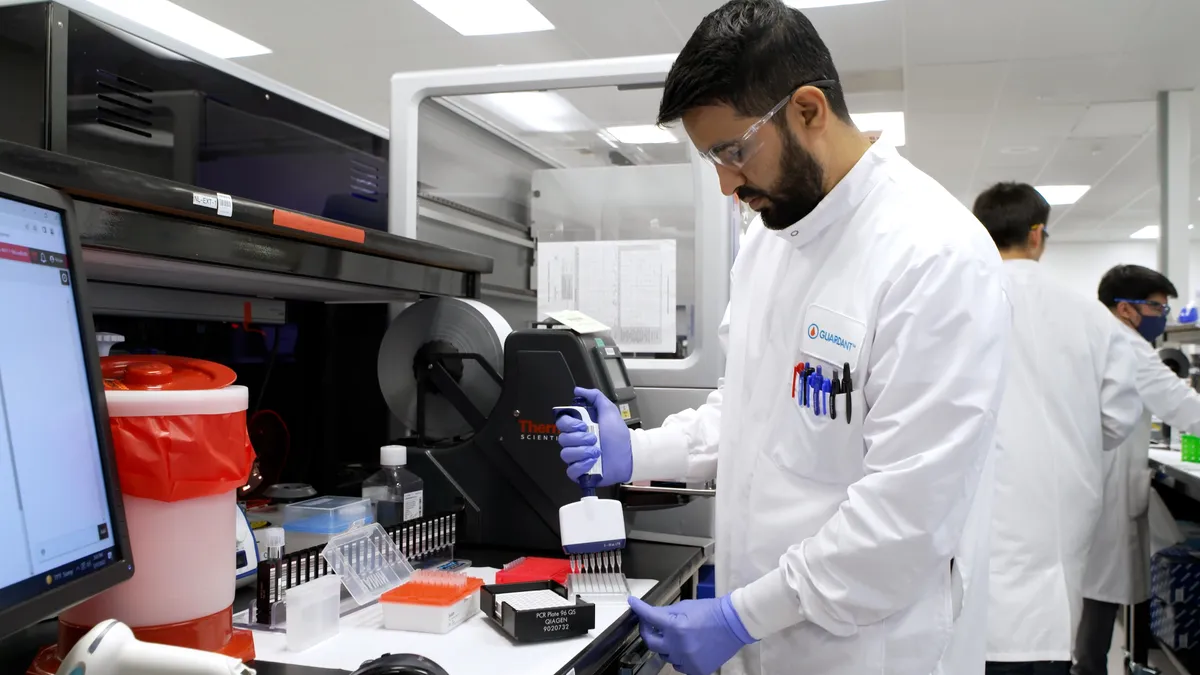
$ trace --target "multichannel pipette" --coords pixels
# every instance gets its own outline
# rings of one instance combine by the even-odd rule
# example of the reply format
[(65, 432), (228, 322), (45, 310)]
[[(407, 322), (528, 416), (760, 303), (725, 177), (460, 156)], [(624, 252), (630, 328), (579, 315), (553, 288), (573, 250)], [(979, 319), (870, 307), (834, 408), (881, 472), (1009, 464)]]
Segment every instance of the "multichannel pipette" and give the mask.
[[(564, 551), (570, 558), (571, 573), (568, 579), (568, 588), (573, 596), (580, 593), (589, 594), (627, 593), (627, 585), (622, 569), (621, 550), (625, 547), (626, 537), (623, 509), (619, 501), (597, 498), (596, 489), (603, 477), (602, 458), (597, 458), (595, 464), (579, 480), (583, 496), (579, 501), (560, 507), (560, 533)], [(600, 429), (585, 406), (575, 405), (554, 408), (555, 419), (565, 415), (581, 420), (600, 444)]]

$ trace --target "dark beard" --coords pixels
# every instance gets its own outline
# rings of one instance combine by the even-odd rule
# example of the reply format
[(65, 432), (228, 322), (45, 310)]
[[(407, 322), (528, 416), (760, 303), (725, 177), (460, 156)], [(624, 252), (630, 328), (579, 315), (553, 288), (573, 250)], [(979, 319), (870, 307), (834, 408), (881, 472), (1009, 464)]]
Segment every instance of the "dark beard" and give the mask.
[(744, 202), (756, 196), (762, 196), (770, 200), (771, 205), (760, 212), (764, 226), (772, 230), (786, 229), (812, 212), (825, 196), (823, 188), (823, 170), (815, 158), (794, 139), (787, 131), (781, 134), (783, 141), (783, 150), (781, 160), (781, 177), (768, 193), (746, 186), (737, 189), (738, 197)]

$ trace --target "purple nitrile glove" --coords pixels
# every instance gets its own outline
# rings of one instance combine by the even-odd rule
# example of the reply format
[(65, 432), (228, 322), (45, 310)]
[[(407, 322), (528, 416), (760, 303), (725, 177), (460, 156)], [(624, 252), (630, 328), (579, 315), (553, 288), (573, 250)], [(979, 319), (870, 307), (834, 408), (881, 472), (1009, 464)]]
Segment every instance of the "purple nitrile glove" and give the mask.
[(721, 598), (683, 601), (666, 607), (653, 607), (632, 596), (628, 599), (631, 608), (640, 621), (640, 634), (649, 649), (660, 655), (683, 675), (712, 675), (744, 646), (757, 642), (749, 634), (736, 612), (730, 596), (726, 595)]
[(598, 390), (578, 388), (574, 390), (575, 396), (583, 400), (593, 420), (599, 427), (600, 436), (599, 443), (594, 435), (587, 432), (584, 423), (577, 418), (565, 415), (559, 417), (556, 423), (560, 433), (558, 441), (563, 448), (560, 455), (567, 466), (567, 475), (576, 483), (596, 462), (597, 458), (603, 457), (602, 478), (596, 487), (609, 486), (630, 481), (632, 474), (632, 455), (630, 431), (617, 407)]

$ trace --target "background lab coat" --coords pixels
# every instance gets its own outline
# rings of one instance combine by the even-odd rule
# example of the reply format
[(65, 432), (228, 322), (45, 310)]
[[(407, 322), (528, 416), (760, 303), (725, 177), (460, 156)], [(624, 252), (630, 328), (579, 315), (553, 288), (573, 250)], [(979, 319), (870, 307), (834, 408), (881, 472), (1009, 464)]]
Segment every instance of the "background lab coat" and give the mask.
[(1082, 607), (1082, 585), (1088, 550), (1101, 508), (1106, 453), (1124, 442), (1141, 419), (1143, 408), (1134, 383), (1137, 360), (1127, 341), (1126, 330), (1099, 301), (1074, 294), (1052, 279), (1040, 264), (1031, 260), (1005, 261), (1013, 310), (1013, 324), (1004, 401), (999, 413), (991, 554), (990, 599), (988, 621), (988, 661), (1071, 661), (1072, 644)]
[[(763, 641), (743, 649), (721, 672), (727, 675), (883, 675), (983, 675), (991, 457), (1010, 319), (999, 255), (984, 229), (956, 199), (883, 143), (876, 143), (809, 216), (783, 231), (767, 231), (758, 220), (751, 225), (733, 269), (728, 323), (728, 358), (724, 381), (702, 407), (670, 417), (660, 429), (633, 432), (634, 479), (685, 477), (717, 479), (716, 568), (718, 593), (729, 593), (750, 633)], [(853, 415), (847, 418), (844, 395), (838, 403), (838, 420), (815, 417), (791, 397), (793, 367), (801, 361), (854, 368)], [(813, 323), (844, 338), (839, 344), (809, 337)]]
[(1121, 323), (1128, 347), (1137, 359), (1136, 385), (1146, 411), (1136, 430), (1108, 461), (1105, 474), (1103, 508), (1091, 545), (1084, 582), (1084, 597), (1109, 603), (1133, 605), (1149, 599), (1149, 535), (1146, 517), (1151, 491), (1151, 471), (1148, 466), (1148, 451), (1151, 433), (1150, 414), (1155, 415), (1171, 426), (1174, 433), (1200, 434), (1200, 395), (1163, 363), (1152, 345), (1131, 329)]

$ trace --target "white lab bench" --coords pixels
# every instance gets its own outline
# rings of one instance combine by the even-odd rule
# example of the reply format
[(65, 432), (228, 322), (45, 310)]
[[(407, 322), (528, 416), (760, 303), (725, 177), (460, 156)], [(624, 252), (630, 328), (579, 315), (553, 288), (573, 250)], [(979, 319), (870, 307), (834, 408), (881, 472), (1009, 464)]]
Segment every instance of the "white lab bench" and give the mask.
[(1200, 502), (1200, 464), (1182, 461), (1180, 451), (1159, 447), (1152, 447), (1149, 452), (1150, 467), (1156, 469), (1155, 480), (1160, 483), (1175, 490), (1192, 499)]
[[(555, 675), (628, 610), (627, 602), (596, 604), (596, 626), (587, 636), (550, 642), (523, 644), (512, 641), (481, 613), (445, 635), (386, 630), (382, 625), (382, 610), (378, 602), (342, 617), (339, 634), (302, 652), (287, 650), (285, 633), (254, 631), (256, 660), (323, 668), (353, 670), (363, 663), (385, 654), (413, 653), (430, 658), (453, 675), (479, 673), (494, 675)], [(641, 598), (656, 585), (656, 581), (630, 579), (630, 591)], [(485, 583), (494, 583), (496, 570), (492, 568), (472, 568), (466, 574), (484, 579)]]

